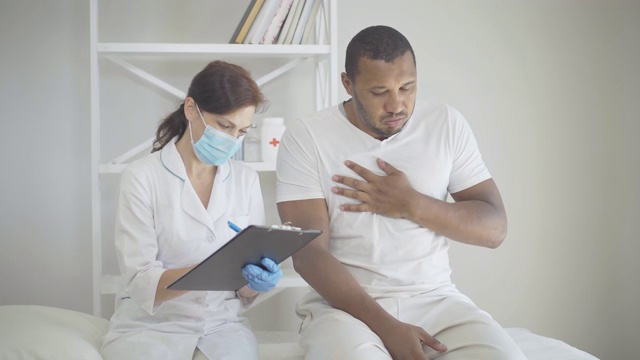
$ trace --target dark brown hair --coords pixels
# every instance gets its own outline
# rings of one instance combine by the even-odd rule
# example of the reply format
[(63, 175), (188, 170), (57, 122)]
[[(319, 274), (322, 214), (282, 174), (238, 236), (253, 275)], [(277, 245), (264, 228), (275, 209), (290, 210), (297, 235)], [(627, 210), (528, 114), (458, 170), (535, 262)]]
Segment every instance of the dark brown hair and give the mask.
[(368, 27), (362, 30), (352, 38), (347, 47), (345, 61), (345, 71), (350, 80), (355, 83), (355, 78), (358, 73), (358, 63), (361, 57), (373, 60), (382, 60), (388, 63), (393, 61), (402, 56), (408, 51), (410, 51), (415, 65), (415, 55), (411, 45), (405, 36), (396, 30), (387, 26), (380, 25)]
[[(268, 102), (247, 70), (239, 66), (222, 61), (213, 61), (194, 77), (188, 90), (187, 97), (193, 98), (200, 109), (213, 114), (223, 115), (248, 106), (254, 106), (257, 112), (261, 111), (268, 106)], [(152, 152), (160, 150), (175, 137), (181, 138), (187, 129), (188, 121), (184, 114), (184, 101), (177, 110), (167, 116), (158, 127), (153, 145)]]

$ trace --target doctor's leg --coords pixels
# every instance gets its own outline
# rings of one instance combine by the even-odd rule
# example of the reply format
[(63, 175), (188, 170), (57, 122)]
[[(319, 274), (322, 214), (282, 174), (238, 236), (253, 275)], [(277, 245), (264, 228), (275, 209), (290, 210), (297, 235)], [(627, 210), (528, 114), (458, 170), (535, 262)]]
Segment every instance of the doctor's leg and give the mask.
[[(252, 331), (246, 326), (241, 323), (230, 323), (222, 326), (215, 331), (207, 335), (198, 342), (198, 347), (202, 354), (198, 354), (198, 351), (195, 352), (193, 360), (199, 359), (220, 360), (259, 360), (257, 341)], [(206, 356), (202, 359), (195, 356)]]

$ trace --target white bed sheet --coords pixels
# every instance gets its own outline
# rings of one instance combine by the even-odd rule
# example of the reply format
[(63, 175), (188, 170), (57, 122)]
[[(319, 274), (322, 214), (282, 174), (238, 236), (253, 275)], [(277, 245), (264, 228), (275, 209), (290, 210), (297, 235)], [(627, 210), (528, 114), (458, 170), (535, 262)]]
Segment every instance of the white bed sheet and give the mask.
[(560, 340), (555, 339), (538, 335), (531, 332), (527, 329), (521, 328), (506, 328), (506, 330), (519, 346), (529, 360), (598, 360), (597, 358)]
[[(84, 360), (102, 360), (99, 351), (103, 335), (106, 331), (108, 324), (107, 320), (91, 315), (59, 308), (31, 305), (9, 305), (0, 307), (0, 360), (36, 360), (45, 359)], [(519, 345), (529, 360), (596, 360), (598, 358), (558, 340), (538, 335), (521, 328), (506, 328), (507, 331)], [(302, 349), (297, 345), (298, 335), (290, 332), (265, 332), (257, 331), (261, 360), (303, 360)]]

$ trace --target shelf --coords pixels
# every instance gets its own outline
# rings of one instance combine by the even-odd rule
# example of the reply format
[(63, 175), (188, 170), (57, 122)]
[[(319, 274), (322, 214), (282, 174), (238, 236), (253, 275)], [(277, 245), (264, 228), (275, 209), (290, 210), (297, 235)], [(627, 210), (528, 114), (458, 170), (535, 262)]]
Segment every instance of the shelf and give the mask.
[(283, 268), (283, 276), (277, 286), (277, 288), (284, 288), (303, 287), (308, 286), (307, 282), (298, 275), (293, 268)]
[(147, 54), (151, 55), (156, 54), (168, 55), (201, 54), (207, 55), (216, 54), (256, 56), (297, 57), (303, 57), (332, 54), (330, 45), (260, 45), (238, 44), (207, 44), (185, 43), (97, 43), (97, 50), (99, 53), (112, 54)]
[[(277, 286), (274, 290), (281, 289), (301, 287), (307, 286), (307, 283), (291, 268), (282, 268), (283, 272), (283, 276)], [(116, 294), (119, 288), (121, 281), (121, 277), (116, 275), (105, 275), (101, 277), (100, 291), (102, 295)], [(266, 298), (268, 296), (262, 296)]]
[(100, 290), (101, 294), (116, 294), (119, 288), (121, 281), (121, 277), (114, 275), (103, 275), (101, 278)]
[(274, 162), (242, 162), (246, 165), (256, 171), (261, 172), (275, 171), (276, 167), (276, 163)]
[[(130, 79), (140, 80), (150, 86), (152, 91), (162, 91), (182, 102), (186, 96), (185, 90), (175, 85), (186, 70), (217, 59), (244, 66), (254, 74), (256, 83), (261, 88), (302, 65), (301, 70), (307, 71), (314, 67), (313, 73), (309, 72), (309, 79), (315, 78), (312, 82), (300, 84), (300, 96), (315, 95), (315, 111), (337, 103), (339, 71), (337, 53), (337, 0), (324, 0), (316, 22), (314, 45), (280, 45), (229, 44), (217, 38), (218, 43), (197, 43), (212, 38), (186, 37), (194, 42), (176, 43), (174, 33), (165, 38), (164, 30), (171, 32), (170, 23), (166, 24), (169, 28), (154, 32), (150, 42), (137, 42), (141, 37), (126, 34), (131, 30), (117, 31), (119, 35), (103, 37), (104, 41), (99, 41), (99, 0), (89, 0), (89, 14), (91, 113), (91, 193), (92, 199), (91, 216), (92, 238), (93, 314), (103, 316), (103, 295), (116, 293), (121, 281), (119, 276), (108, 274), (118, 272), (111, 264), (111, 269), (103, 269), (103, 238), (106, 233), (104, 228), (112, 228), (113, 210), (111, 200), (103, 205), (103, 186), (112, 186), (111, 181), (101, 182), (101, 178), (119, 174), (131, 162), (149, 153), (155, 139), (151, 138), (129, 149), (121, 149), (121, 143), (116, 150), (124, 152), (114, 157), (101, 155), (101, 141), (109, 143), (113, 140), (101, 138), (101, 123), (111, 120), (110, 109), (100, 109), (102, 83), (104, 79), (104, 88), (114, 92), (117, 86), (124, 91), (120, 77), (110, 77), (112, 70), (123, 70)], [(292, 268), (283, 267), (284, 275), (276, 289), (260, 296), (255, 304), (265, 301), (285, 289), (308, 286)], [(117, 5), (104, 1), (109, 8), (104, 23), (119, 26), (123, 17), (130, 21), (137, 21), (137, 15), (127, 13), (126, 1)], [(248, 166), (258, 172), (275, 172), (275, 162), (244, 162)], [(230, 1), (214, 0), (214, 3), (229, 5)], [(222, 7), (213, 6), (223, 15)], [(263, 193), (275, 193), (274, 188)], [(109, 73), (109, 77), (101, 78)], [(314, 109), (307, 109), (309, 113)]]
[[(242, 162), (246, 165), (256, 171), (261, 172), (275, 171), (276, 163), (274, 162)], [(115, 164), (99, 164), (99, 170), (100, 174), (119, 174), (128, 164), (119, 163)]]

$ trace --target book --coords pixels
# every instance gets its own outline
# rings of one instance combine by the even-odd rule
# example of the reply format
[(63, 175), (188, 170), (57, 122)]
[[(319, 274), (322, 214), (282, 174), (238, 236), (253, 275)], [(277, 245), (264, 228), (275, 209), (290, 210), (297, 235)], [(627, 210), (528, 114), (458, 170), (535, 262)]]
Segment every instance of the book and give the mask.
[(275, 42), (276, 38), (280, 32), (285, 20), (289, 13), (293, 2), (293, 0), (281, 0), (279, 6), (269, 24), (260, 42), (262, 44), (272, 44)]
[(293, 4), (286, 22), (289, 22), (289, 24), (285, 24), (286, 29), (286, 33), (284, 33), (285, 29), (284, 28), (278, 39), (278, 44), (291, 44), (291, 42), (301, 15), (306, 0), (297, 0), (295, 4), (295, 11), (293, 11)]
[(265, 0), (265, 2), (261, 9), (244, 42), (246, 44), (259, 44), (270, 22), (278, 8), (279, 4), (281, 0)]
[(306, 25), (312, 10), (316, 2), (321, 0), (306, 0), (305, 4), (296, 27), (293, 37), (290, 44), (300, 44), (303, 36)]
[(314, 32), (314, 27), (318, 14), (319, 9), (322, 2), (322, 0), (315, 0), (314, 5), (309, 16), (300, 44), (307, 44), (310, 38), (310, 34)]
[(249, 30), (243, 41), (244, 44), (248, 44), (256, 32), (259, 25), (262, 21), (265, 16), (265, 12), (268, 4), (268, 2), (273, 2), (273, 0), (263, 0), (263, 4), (259, 10), (259, 11), (251, 25)]
[(251, 26), (257, 15), (265, 0), (252, 0), (246, 10), (234, 33), (231, 38), (230, 43), (242, 44)]
[(290, 28), (292, 23), (295, 16), (296, 10), (302, 0), (293, 0), (288, 14), (286, 18), (274, 43), (283, 44), (286, 37), (286, 35)]

